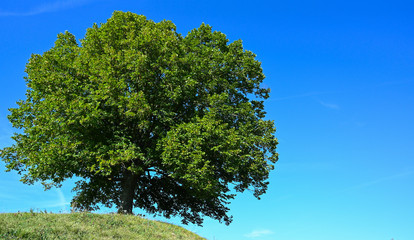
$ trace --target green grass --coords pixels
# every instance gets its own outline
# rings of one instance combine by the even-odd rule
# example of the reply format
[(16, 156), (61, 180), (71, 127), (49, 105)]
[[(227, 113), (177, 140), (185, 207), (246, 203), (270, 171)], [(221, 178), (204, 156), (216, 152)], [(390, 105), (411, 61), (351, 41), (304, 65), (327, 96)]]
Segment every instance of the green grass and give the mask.
[(166, 223), (144, 219), (138, 216), (129, 215), (107, 214), (79, 213), (61, 214), (28, 212), (30, 213), (4, 213), (0, 214), (0, 239), (31, 239), (35, 240), (68, 239), (132, 239), (155, 240), (165, 239), (172, 240), (202, 240), (205, 239), (181, 227)]

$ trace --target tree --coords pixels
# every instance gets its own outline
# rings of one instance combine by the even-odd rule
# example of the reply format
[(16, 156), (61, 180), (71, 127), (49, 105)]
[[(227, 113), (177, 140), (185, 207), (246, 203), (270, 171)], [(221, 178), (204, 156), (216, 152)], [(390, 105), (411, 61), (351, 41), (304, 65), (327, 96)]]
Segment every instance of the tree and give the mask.
[(47, 190), (53, 186), (60, 187), (65, 178), (80, 177), (74, 189), (77, 193), (71, 203), (81, 210), (97, 210), (99, 206), (116, 207), (123, 213), (131, 213), (134, 207), (167, 217), (179, 215), (184, 223), (202, 224), (204, 215), (230, 224), (232, 217), (227, 215), (229, 201), (235, 197), (235, 193), (251, 190), (257, 198), (267, 190), (269, 173), (277, 159), (274, 121), (264, 120), (265, 114), (263, 100), (268, 98), (270, 90), (260, 86), (264, 78), (260, 63), (252, 52), (244, 50), (241, 41), (230, 42), (222, 32), (212, 31), (210, 26), (203, 24), (184, 37), (177, 33), (175, 25), (171, 21), (154, 22), (136, 14), (116, 11), (107, 22), (88, 29), (84, 39), (79, 41), (69, 32), (59, 34), (54, 46), (42, 55), (33, 54), (26, 67), (27, 99), (17, 102), (18, 107), (10, 109), (9, 119), (15, 128), (23, 130), (12, 137), (15, 141), (14, 145), (2, 149), (0, 155), (6, 163), (7, 171), (15, 170), (22, 175), (22, 182), (29, 184), (40, 181)]

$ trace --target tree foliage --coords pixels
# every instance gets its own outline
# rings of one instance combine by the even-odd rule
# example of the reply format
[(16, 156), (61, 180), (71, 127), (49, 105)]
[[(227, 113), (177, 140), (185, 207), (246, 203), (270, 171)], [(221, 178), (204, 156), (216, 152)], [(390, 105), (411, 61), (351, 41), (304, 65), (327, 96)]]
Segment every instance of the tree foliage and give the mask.
[(18, 102), (18, 107), (10, 109), (9, 119), (14, 127), (23, 130), (14, 135), (15, 144), (1, 150), (0, 155), (6, 163), (8, 171), (15, 170), (22, 175), (22, 182), (29, 184), (39, 181), (48, 189), (53, 186), (59, 187), (66, 178), (79, 177), (75, 190), (77, 194), (72, 201), (73, 205), (82, 210), (97, 210), (101, 204), (108, 207), (116, 206), (122, 212), (131, 213), (134, 207), (165, 216), (181, 216), (184, 223), (202, 224), (204, 215), (230, 224), (227, 205), (236, 193), (250, 189), (257, 198), (267, 190), (269, 173), (277, 159), (274, 121), (266, 120), (263, 101), (269, 97), (269, 90), (260, 86), (264, 78), (260, 62), (255, 59), (255, 54), (243, 49), (241, 40), (230, 43), (224, 34), (204, 24), (188, 33), (185, 37), (177, 33), (175, 25), (171, 21), (154, 22), (134, 13), (115, 12), (107, 22), (88, 29), (84, 39), (79, 41), (69, 32), (59, 34), (54, 46), (43, 54), (32, 54), (26, 68), (27, 98)]

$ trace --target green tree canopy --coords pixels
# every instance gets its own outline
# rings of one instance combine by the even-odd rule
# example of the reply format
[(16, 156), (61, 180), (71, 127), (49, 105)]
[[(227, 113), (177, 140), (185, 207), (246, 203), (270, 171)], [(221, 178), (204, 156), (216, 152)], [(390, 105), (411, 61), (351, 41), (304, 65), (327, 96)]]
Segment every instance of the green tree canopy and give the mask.
[(122, 212), (131, 213), (134, 207), (167, 217), (180, 215), (185, 223), (202, 224), (204, 215), (230, 224), (228, 204), (235, 194), (250, 189), (257, 198), (267, 190), (269, 173), (277, 160), (275, 130), (273, 121), (265, 120), (263, 99), (267, 99), (270, 90), (260, 86), (264, 78), (260, 63), (252, 52), (244, 50), (240, 40), (231, 43), (222, 32), (212, 31), (210, 26), (204, 24), (188, 33), (185, 37), (177, 33), (175, 25), (171, 21), (154, 22), (142, 16), (127, 12), (115, 12), (107, 22), (88, 29), (84, 39), (79, 41), (69, 32), (59, 34), (54, 46), (43, 54), (33, 54), (26, 67), (27, 99), (18, 102), (18, 107), (10, 109), (9, 119), (14, 127), (23, 130), (13, 136), (15, 144), (1, 150), (0, 155), (5, 162), (8, 171), (15, 170), (22, 175), (22, 181), (30, 185), (39, 180), (47, 189), (53, 186), (59, 187), (66, 178), (79, 177), (75, 190), (77, 194), (72, 201), (72, 205), (81, 210), (97, 210), (99, 206), (116, 207)]

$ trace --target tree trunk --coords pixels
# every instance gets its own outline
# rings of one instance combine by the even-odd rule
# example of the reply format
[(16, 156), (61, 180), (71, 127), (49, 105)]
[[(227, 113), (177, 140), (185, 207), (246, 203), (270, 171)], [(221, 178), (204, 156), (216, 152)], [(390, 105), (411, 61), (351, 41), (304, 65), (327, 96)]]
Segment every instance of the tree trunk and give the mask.
[(133, 202), (138, 179), (137, 175), (134, 174), (127, 170), (125, 170), (125, 174), (122, 185), (121, 199), (120, 206), (118, 206), (118, 213), (125, 214), (132, 214), (133, 206)]

